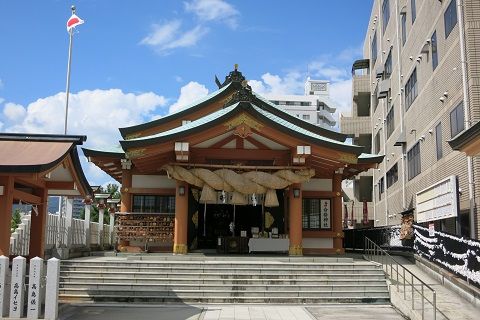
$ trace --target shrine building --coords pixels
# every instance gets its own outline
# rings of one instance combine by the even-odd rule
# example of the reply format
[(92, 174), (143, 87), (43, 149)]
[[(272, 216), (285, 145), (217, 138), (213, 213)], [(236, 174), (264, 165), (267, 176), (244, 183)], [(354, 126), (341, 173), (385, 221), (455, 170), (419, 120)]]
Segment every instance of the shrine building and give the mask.
[(342, 210), (342, 195), (341, 182), (376, 166), (384, 157), (363, 153), (364, 147), (346, 143), (346, 135), (317, 126), (282, 111), (279, 107), (252, 91), (242, 73), (235, 68), (222, 83), (216, 79), (218, 90), (179, 111), (150, 122), (119, 129), (123, 138), (117, 147), (106, 150), (82, 149), (87, 158), (121, 184), (121, 212), (115, 217), (119, 251), (147, 250), (152, 251), (164, 251), (182, 254), (198, 249), (216, 249), (222, 252), (287, 252), (291, 255), (343, 253)]
[[(32, 209), (31, 224), (29, 232), (29, 243), (25, 244), (29, 249), (29, 257), (44, 257), (47, 228), (47, 208), (48, 196), (80, 197), (85, 198), (93, 193), (92, 189), (84, 175), (76, 147), (86, 141), (86, 136), (40, 134), (0, 133), (0, 255), (10, 256), (10, 222), (12, 218), (12, 210), (14, 204), (30, 205)], [(65, 230), (69, 230), (69, 225), (64, 225)]]

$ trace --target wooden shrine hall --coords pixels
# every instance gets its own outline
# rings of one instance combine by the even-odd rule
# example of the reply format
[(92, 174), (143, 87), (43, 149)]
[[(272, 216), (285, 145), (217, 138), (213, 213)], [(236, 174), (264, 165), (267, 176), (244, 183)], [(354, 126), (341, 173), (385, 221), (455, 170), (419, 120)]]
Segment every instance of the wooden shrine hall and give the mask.
[(10, 244), (10, 222), (12, 218), (12, 210), (13, 204), (24, 204), (32, 206), (29, 252), (29, 257), (44, 257), (45, 237), (47, 218), (47, 201), (49, 195), (54, 195), (74, 197), (85, 197), (93, 193), (84, 175), (76, 147), (86, 141), (86, 136), (2, 133), (0, 139), (0, 255), (9, 256)]
[(121, 184), (121, 211), (116, 218), (119, 251), (127, 251), (139, 248), (151, 251), (168, 251), (178, 254), (185, 254), (190, 250), (221, 247), (225, 239), (235, 238), (243, 241), (225, 244), (234, 252), (240, 252), (248, 241), (249, 251), (284, 251), (291, 255), (343, 253), (342, 210), (342, 181), (378, 165), (384, 157), (363, 153), (363, 147), (345, 143), (346, 135), (316, 126), (287, 113), (253, 91), (240, 71), (235, 68), (222, 83), (216, 79), (218, 90), (179, 111), (150, 122), (119, 129), (123, 138), (117, 147), (106, 150), (83, 149), (85, 156)]

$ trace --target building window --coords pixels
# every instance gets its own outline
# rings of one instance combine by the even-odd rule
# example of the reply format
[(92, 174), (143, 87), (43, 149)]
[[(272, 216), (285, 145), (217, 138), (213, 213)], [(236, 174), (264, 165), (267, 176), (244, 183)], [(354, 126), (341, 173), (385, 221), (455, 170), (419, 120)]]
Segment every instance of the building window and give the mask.
[(415, 68), (405, 86), (405, 101), (407, 110), (411, 105), (416, 98), (418, 94), (417, 79), (417, 77), (416, 68)]
[(146, 195), (133, 195), (133, 212), (148, 213), (175, 213), (175, 196)]
[(402, 14), (401, 17), (401, 29), (402, 45), (405, 45), (406, 39), (406, 14)]
[(301, 102), (300, 105), (303, 106), (311, 106), (311, 102)]
[(392, 73), (392, 50), (390, 50), (389, 54), (386, 60), (384, 68), (384, 79), (389, 79)]
[(380, 141), (382, 130), (381, 128), (377, 133), (375, 137), (375, 152), (377, 155), (380, 151)]
[(438, 54), (437, 41), (436, 30), (431, 37), (432, 53), (432, 65), (434, 71), (438, 65)]
[(435, 130), (436, 144), (436, 150), (437, 160), (441, 159), (443, 157), (442, 138), (442, 130), (441, 123), (440, 123), (436, 126)]
[(371, 67), (372, 67), (372, 69), (375, 64), (377, 57), (377, 37), (376, 32), (375, 34), (372, 41), (371, 48), (371, 58), (372, 62)]
[(448, 38), (449, 35), (457, 23), (457, 15), (456, 4), (456, 0), (452, 0), (448, 6), (444, 14), (445, 34), (445, 38)]
[(331, 214), (330, 199), (306, 198), (302, 198), (302, 228), (308, 230), (331, 229)]
[(387, 173), (387, 189), (398, 181), (398, 166), (396, 163), (395, 165), (391, 167), (391, 168)]
[(286, 101), (286, 105), (295, 105), (295, 102), (293, 101)]
[(387, 138), (389, 138), (393, 132), (395, 128), (394, 115), (394, 107), (393, 105), (387, 115), (386, 121), (387, 131)]
[(384, 181), (384, 177), (382, 177), (379, 181), (378, 187), (379, 195), (379, 200), (381, 200), (381, 196), (384, 192), (385, 188)]
[(412, 21), (412, 25), (415, 22), (416, 18), (416, 2), (415, 0), (411, 0), (410, 3), (411, 3), (411, 7)]
[(464, 112), (463, 103), (460, 103), (450, 114), (450, 119), (451, 135), (452, 139), (454, 137), (465, 129), (464, 116)]
[(382, 23), (383, 32), (385, 32), (385, 30), (388, 24), (390, 16), (390, 13), (389, 0), (384, 0), (382, 10), (382, 19), (383, 25)]
[(421, 172), (421, 162), (420, 149), (420, 145), (418, 141), (408, 152), (407, 154), (408, 172), (408, 180), (411, 180)]
[(308, 115), (304, 114), (303, 116), (302, 114), (302, 119), (305, 120), (310, 120), (310, 115)]

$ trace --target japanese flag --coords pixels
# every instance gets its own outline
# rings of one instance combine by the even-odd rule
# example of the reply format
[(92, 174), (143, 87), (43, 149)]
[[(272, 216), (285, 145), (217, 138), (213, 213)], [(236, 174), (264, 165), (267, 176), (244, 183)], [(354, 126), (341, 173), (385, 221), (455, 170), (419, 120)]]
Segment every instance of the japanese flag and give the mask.
[(75, 27), (79, 25), (84, 23), (84, 21), (74, 14), (72, 14), (72, 16), (68, 19), (67, 24), (67, 31), (69, 32)]

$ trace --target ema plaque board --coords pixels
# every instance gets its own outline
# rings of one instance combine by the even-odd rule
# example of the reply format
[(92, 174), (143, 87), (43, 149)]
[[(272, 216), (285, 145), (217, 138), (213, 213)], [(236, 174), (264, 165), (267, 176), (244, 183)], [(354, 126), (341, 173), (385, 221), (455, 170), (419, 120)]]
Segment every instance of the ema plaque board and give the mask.
[(455, 176), (452, 176), (440, 181), (421, 191), (416, 194), (416, 221), (419, 223), (433, 221), (458, 216), (457, 185), (457, 180)]

